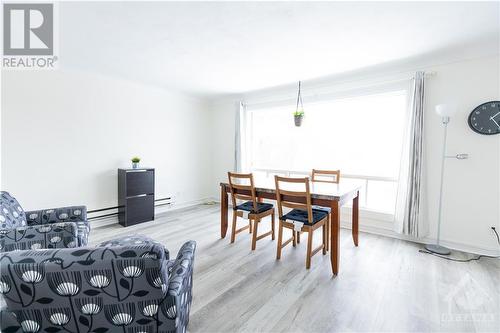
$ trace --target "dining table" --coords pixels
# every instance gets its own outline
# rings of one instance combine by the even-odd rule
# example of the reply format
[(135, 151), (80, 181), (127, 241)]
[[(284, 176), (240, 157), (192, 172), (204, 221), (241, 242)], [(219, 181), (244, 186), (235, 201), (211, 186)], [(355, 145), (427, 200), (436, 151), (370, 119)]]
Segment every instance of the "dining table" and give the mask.
[[(339, 183), (319, 182), (310, 182), (310, 186), (311, 204), (316, 206), (327, 207), (331, 209), (330, 222), (330, 257), (331, 267), (333, 275), (338, 275), (339, 271), (340, 249), (340, 208), (352, 201), (352, 237), (354, 245), (357, 247), (359, 243), (359, 194), (361, 186), (357, 184), (340, 179)], [(272, 200), (276, 200), (276, 192), (274, 178), (268, 177), (256, 178), (254, 182), (256, 195), (259, 200), (267, 199)], [(228, 196), (230, 192), (229, 184), (224, 182), (220, 182), (221, 196), (221, 217), (220, 224), (221, 238), (225, 238), (228, 228), (228, 217), (229, 205)], [(302, 203), (306, 203), (304, 198), (292, 196), (285, 196), (287, 201)], [(249, 191), (234, 189), (235, 193), (251, 195)]]

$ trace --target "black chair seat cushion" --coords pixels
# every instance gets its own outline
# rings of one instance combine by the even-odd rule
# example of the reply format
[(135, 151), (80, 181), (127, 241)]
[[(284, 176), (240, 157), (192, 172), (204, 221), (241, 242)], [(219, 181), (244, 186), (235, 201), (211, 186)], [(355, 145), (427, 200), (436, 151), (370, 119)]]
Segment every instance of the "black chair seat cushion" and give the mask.
[(237, 210), (242, 210), (247, 211), (254, 214), (258, 214), (268, 210), (273, 209), (273, 204), (267, 203), (263, 203), (257, 202), (257, 212), (254, 211), (253, 201), (248, 201), (244, 203), (237, 206), (236, 207)]
[[(306, 210), (298, 209), (293, 209), (288, 213), (281, 217), (281, 220), (290, 220), (305, 223), (303, 224), (311, 225), (308, 220), (308, 214)], [(314, 224), (320, 221), (325, 218), (328, 214), (328, 212), (320, 210), (314, 209), (312, 210), (313, 216), (313, 220), (312, 224)]]

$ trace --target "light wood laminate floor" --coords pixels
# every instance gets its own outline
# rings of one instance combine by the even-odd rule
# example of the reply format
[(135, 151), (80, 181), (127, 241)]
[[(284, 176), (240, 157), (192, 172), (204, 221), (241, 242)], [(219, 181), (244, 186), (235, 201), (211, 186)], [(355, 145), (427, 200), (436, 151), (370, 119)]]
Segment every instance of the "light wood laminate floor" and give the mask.
[[(194, 277), (194, 295), (189, 327), (190, 332), (235, 332), (251, 331), (274, 332), (399, 331), (425, 332), (438, 331), (469, 332), (500, 331), (500, 261), (496, 259), (483, 259), (466, 263), (452, 262), (417, 252), (422, 246), (413, 243), (360, 232), (360, 247), (354, 247), (349, 230), (341, 230), (341, 250), (340, 273), (336, 278), (331, 275), (329, 256), (314, 255), (310, 271), (305, 269), (306, 238), (295, 249), (290, 245), (283, 250), (281, 261), (276, 261), (276, 242), (268, 238), (258, 241), (256, 251), (250, 251), (251, 239), (247, 232), (239, 233), (234, 244), (230, 244), (230, 229), (225, 239), (220, 239), (219, 206), (202, 206), (159, 214), (155, 221), (125, 228), (115, 224), (92, 228), (91, 243), (96, 244), (106, 239), (131, 234), (144, 234), (163, 242), (174, 257), (184, 241), (190, 239), (198, 241)], [(270, 222), (263, 221), (259, 227), (259, 233), (269, 229)], [(471, 255), (453, 252), (454, 257), (464, 258)], [(314, 243), (319, 245), (321, 232), (317, 232)], [(289, 237), (286, 229), (283, 237)]]

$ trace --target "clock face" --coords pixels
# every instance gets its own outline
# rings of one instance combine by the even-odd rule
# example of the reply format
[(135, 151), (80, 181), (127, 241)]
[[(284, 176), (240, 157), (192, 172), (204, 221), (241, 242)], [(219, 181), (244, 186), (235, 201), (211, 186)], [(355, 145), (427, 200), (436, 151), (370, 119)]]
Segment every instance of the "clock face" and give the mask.
[(500, 101), (493, 101), (484, 103), (475, 108), (470, 114), (468, 120), (469, 125), (472, 130), (480, 134), (487, 135), (492, 135), (500, 133)]

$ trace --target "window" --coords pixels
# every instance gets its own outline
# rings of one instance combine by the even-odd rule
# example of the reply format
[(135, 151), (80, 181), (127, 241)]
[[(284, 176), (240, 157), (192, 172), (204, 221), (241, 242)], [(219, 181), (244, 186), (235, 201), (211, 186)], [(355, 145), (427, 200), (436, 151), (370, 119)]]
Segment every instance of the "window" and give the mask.
[(358, 95), (353, 97), (332, 99), (305, 104), (305, 116), (301, 127), (295, 127), (293, 119), (294, 105), (274, 107), (248, 108), (242, 130), (245, 136), (243, 151), (246, 163), (245, 169), (258, 173), (294, 175), (307, 174), (313, 169), (340, 169), (343, 180), (359, 183), (362, 187), (361, 196), (361, 206), (367, 209), (394, 214), (396, 199), (398, 178), (407, 103), (407, 91), (400, 89), (381, 93)]

